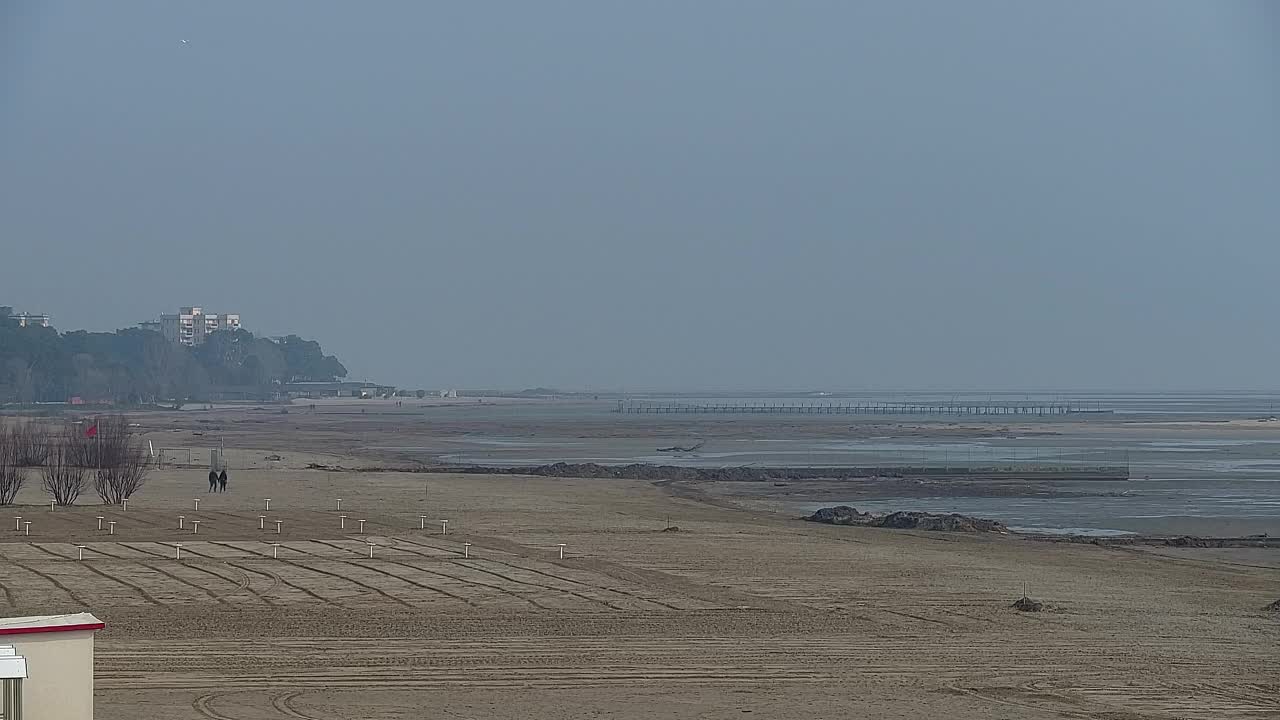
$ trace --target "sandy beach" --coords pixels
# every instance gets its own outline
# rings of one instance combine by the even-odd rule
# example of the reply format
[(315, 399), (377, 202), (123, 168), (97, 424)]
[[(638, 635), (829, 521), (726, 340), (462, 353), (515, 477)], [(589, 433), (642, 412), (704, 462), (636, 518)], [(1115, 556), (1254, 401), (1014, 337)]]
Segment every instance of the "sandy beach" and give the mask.
[[(153, 444), (200, 453), (225, 442), (233, 469), (229, 493), (206, 495), (203, 468), (170, 466), (156, 471), (126, 512), (83, 498), (81, 506), (51, 512), (32, 482), (12, 512), (33, 521), (30, 535), (0, 534), (0, 580), (10, 615), (89, 609), (108, 623), (97, 642), (97, 717), (135, 720), (311, 718), (404, 719), (432, 712), (451, 718), (805, 718), (942, 716), (961, 718), (1262, 718), (1280, 714), (1280, 684), (1271, 670), (1280, 622), (1262, 607), (1280, 598), (1280, 568), (1273, 551), (1119, 548), (1045, 543), (1015, 537), (819, 526), (724, 494), (709, 502), (645, 481), (307, 469), (310, 465), (374, 467), (376, 455), (361, 450), (370, 436), (422, 437), (421, 416), (327, 416), (234, 409), (141, 416)], [(1009, 608), (1025, 586), (1046, 611), (1026, 614)], [(115, 536), (95, 529), (98, 514), (116, 522)]]

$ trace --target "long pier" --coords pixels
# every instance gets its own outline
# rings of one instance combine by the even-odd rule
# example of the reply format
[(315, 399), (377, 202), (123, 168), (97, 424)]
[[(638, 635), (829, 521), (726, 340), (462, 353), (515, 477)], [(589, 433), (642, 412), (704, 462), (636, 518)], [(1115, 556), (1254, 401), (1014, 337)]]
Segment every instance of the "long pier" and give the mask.
[(625, 414), (708, 414), (781, 415), (876, 415), (955, 416), (1055, 416), (1111, 414), (1111, 410), (1090, 408), (1070, 403), (854, 403), (768, 403), (688, 403), (641, 401), (619, 401), (615, 412)]

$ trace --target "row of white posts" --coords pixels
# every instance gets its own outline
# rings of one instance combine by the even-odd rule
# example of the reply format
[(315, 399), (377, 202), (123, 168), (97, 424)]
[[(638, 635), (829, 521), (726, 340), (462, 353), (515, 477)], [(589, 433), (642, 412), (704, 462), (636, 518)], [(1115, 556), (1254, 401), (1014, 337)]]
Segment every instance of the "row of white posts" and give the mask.
[[(282, 544), (280, 543), (269, 543), (272, 547), (272, 559), (278, 559), (278, 551)], [(84, 561), (84, 551), (88, 547), (85, 545), (77, 544), (78, 555), (77, 560)], [(182, 543), (174, 543), (175, 551), (175, 559), (181, 560), (181, 553)], [(473, 543), (467, 542), (463, 542), (463, 554), (464, 558), (469, 558), (469, 549)], [(377, 543), (368, 542), (369, 558), (374, 558), (374, 549)], [(563, 560), (563, 552), (564, 544), (560, 544), (560, 555)]]
[[(24, 531), (26, 535), (30, 534), (31, 521), (24, 521), (22, 516), (15, 516), (15, 531)], [(178, 515), (178, 529), (185, 529), (187, 522), (186, 515)], [(192, 519), (190, 523), (192, 527), (192, 534), (197, 534), (201, 521)], [(116, 521), (106, 521), (109, 535), (114, 535)], [(558, 543), (559, 559), (564, 559), (564, 554), (567, 543)], [(283, 520), (273, 520), (276, 526), (275, 534), (281, 534), (282, 530)], [(259, 530), (265, 530), (266, 515), (259, 515)], [(364, 535), (364, 526), (367, 521), (363, 519), (356, 520), (359, 526), (358, 533)], [(441, 524), (441, 534), (447, 534), (448, 520), (438, 520)], [(463, 542), (464, 558), (469, 558), (469, 548), (473, 543)], [(272, 557), (277, 559), (280, 543), (270, 543), (273, 547)], [(102, 531), (105, 516), (96, 516), (98, 530)], [(175, 558), (181, 559), (181, 543), (175, 543)], [(346, 515), (339, 515), (340, 529), (345, 529)], [(420, 529), (425, 530), (425, 524), (428, 516), (420, 515)], [(79, 551), (78, 559), (83, 560), (83, 551), (86, 546), (76, 545)], [(264, 510), (269, 512), (271, 499), (264, 498)], [(374, 543), (369, 542), (369, 558), (374, 557)], [(200, 498), (194, 498), (194, 510), (199, 511)], [(336, 499), (337, 510), (341, 511), (342, 498)], [(127, 511), (127, 498), (123, 503), (123, 509)], [(51, 501), (50, 511), (54, 511), (55, 503)]]

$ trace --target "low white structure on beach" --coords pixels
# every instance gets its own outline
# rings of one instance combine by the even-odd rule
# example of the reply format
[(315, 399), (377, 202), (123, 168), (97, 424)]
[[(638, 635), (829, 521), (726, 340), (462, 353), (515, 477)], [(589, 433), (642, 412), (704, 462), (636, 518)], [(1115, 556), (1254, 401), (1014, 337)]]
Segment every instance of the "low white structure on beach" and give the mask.
[(0, 700), (4, 711), (3, 720), (93, 720), (94, 670), (94, 636), (105, 624), (89, 612), (59, 615), (10, 618), (0, 618)]

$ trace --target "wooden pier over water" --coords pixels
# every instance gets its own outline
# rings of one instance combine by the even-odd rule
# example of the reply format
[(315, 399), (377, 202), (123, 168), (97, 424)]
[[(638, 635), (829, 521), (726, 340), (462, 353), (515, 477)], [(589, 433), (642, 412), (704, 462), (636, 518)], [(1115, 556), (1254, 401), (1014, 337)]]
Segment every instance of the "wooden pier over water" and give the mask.
[(902, 416), (1052, 416), (1109, 414), (1113, 411), (1068, 403), (921, 403), (803, 403), (789, 402), (773, 403), (765, 401), (754, 403), (684, 403), (661, 401), (620, 401), (615, 412), (625, 414), (702, 414), (793, 415), (879, 415)]

